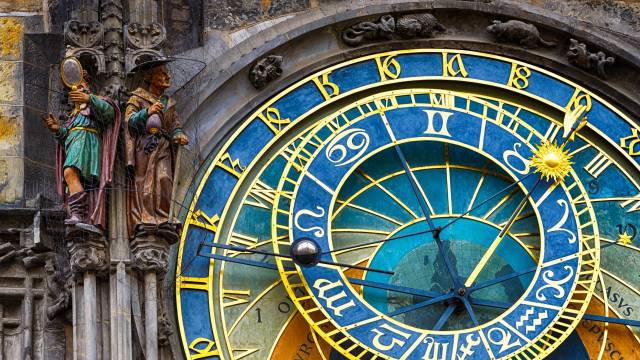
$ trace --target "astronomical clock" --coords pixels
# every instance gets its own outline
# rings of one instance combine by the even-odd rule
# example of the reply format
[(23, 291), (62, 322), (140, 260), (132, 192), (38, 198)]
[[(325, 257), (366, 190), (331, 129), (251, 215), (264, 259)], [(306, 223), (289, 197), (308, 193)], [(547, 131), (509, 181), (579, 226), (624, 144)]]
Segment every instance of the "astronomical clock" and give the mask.
[(177, 259), (175, 296), (183, 350), (187, 359), (263, 360), (414, 359), (559, 359), (639, 359), (640, 335), (640, 250), (637, 239), (640, 222), (640, 127), (620, 110), (583, 86), (532, 64), (490, 54), (459, 50), (413, 49), (367, 55), (328, 67), (291, 85), (253, 111), (215, 150), (194, 186)]

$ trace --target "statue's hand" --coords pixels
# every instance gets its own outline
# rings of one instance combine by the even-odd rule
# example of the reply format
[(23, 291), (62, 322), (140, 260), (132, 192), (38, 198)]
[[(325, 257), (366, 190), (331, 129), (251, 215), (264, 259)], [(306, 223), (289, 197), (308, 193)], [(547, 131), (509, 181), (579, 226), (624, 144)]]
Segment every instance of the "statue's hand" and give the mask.
[(69, 98), (72, 103), (79, 104), (88, 103), (90, 100), (90, 94), (80, 91), (70, 91), (69, 94)]
[(45, 125), (52, 133), (56, 133), (59, 131), (60, 127), (59, 122), (54, 118), (52, 114), (48, 114), (48, 115), (42, 118)]
[(156, 102), (149, 107), (147, 111), (148, 115), (151, 115), (155, 113), (159, 113), (164, 109), (164, 105), (160, 102)]
[(181, 133), (180, 133), (173, 138), (174, 143), (175, 143), (179, 145), (186, 145), (189, 143), (189, 139), (188, 138), (185, 134)]

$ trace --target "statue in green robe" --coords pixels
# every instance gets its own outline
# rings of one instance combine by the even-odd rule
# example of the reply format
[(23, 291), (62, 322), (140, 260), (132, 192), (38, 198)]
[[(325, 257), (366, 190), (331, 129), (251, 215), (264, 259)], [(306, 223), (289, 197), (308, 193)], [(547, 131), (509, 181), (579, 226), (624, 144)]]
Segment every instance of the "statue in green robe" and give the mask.
[(63, 123), (59, 123), (51, 113), (44, 120), (45, 124), (58, 141), (58, 147), (56, 163), (58, 192), (65, 197), (69, 216), (65, 221), (65, 225), (76, 226), (89, 230), (104, 229), (105, 221), (105, 188), (111, 181), (116, 149), (118, 132), (120, 125), (120, 114), (117, 106), (111, 99), (99, 97), (90, 93), (90, 86), (87, 79), (76, 90), (69, 93), (70, 102), (80, 104), (79, 111), (74, 110)]

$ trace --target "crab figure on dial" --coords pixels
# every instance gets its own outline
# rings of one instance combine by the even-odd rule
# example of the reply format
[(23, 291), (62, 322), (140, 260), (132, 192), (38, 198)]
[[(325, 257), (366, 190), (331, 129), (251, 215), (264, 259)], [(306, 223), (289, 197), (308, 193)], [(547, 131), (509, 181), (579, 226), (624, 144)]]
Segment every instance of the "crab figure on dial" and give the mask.
[(464, 51), (419, 49), (369, 55), (332, 66), (297, 82), (262, 105), (245, 119), (200, 172), (189, 210), (183, 212), (185, 226), (179, 248), (176, 276), (176, 298), (183, 347), (187, 358), (236, 360), (451, 359), (592, 359), (614, 350), (631, 359), (634, 344), (640, 344), (639, 278), (629, 268), (640, 265), (640, 250), (635, 244), (640, 213), (640, 186), (635, 179), (640, 172), (640, 129), (618, 110), (588, 90), (535, 66), (489, 54)]

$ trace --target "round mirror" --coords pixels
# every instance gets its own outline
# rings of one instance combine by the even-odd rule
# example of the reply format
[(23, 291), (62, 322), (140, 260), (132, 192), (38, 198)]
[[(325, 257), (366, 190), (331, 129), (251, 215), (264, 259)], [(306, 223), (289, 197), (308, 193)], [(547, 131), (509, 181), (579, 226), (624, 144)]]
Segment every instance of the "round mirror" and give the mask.
[(61, 64), (60, 69), (61, 77), (63, 82), (67, 87), (72, 88), (76, 87), (83, 82), (83, 73), (82, 66), (80, 62), (77, 58), (73, 57), (68, 57), (63, 60)]

